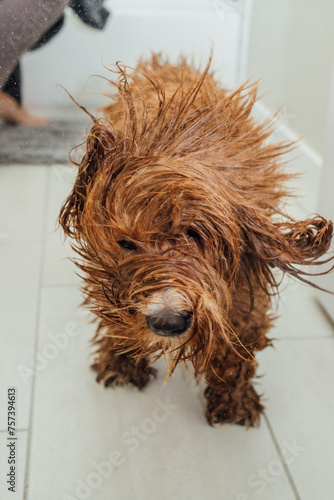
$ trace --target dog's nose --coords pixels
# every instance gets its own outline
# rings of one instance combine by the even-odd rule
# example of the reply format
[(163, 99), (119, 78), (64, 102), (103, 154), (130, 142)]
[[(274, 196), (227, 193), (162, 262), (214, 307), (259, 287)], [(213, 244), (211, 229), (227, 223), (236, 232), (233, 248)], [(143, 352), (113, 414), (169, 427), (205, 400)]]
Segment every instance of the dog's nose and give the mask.
[(147, 322), (150, 329), (159, 335), (166, 336), (176, 336), (180, 335), (186, 331), (189, 327), (191, 322), (191, 313), (178, 313), (170, 312), (166, 313), (162, 312), (158, 315), (152, 316), (147, 316)]

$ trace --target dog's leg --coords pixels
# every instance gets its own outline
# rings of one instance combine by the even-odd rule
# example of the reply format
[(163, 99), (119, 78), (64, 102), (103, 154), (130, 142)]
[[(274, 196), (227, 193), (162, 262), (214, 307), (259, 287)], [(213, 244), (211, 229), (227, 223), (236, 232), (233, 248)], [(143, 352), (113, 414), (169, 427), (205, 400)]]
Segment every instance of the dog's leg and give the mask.
[(259, 396), (254, 389), (251, 383), (256, 371), (256, 362), (243, 360), (238, 355), (230, 350), (226, 355), (220, 358), (214, 357), (211, 362), (211, 366), (206, 370), (206, 377), (208, 384), (205, 394), (207, 401), (207, 406), (206, 417), (210, 425), (217, 423), (235, 423), (249, 427), (258, 425), (263, 408)]
[(216, 423), (235, 423), (249, 427), (258, 425), (264, 408), (257, 393), (252, 385), (252, 381), (255, 375), (257, 363), (252, 356), (255, 351), (260, 351), (273, 343), (266, 336), (273, 324), (273, 318), (271, 312), (270, 298), (266, 292), (259, 287), (255, 281), (252, 288), (254, 302), (252, 306), (248, 285), (243, 282), (238, 282), (233, 298), (233, 304), (231, 316), (231, 323), (240, 340), (241, 344), (247, 346), (247, 350), (240, 349), (243, 357), (241, 357), (229, 347), (217, 347), (213, 353), (210, 364), (205, 373), (208, 384), (205, 394), (207, 401), (207, 408), (206, 415), (208, 422), (212, 425)]
[(95, 359), (92, 367), (97, 373), (96, 380), (103, 383), (106, 386), (120, 386), (128, 384), (133, 385), (141, 389), (145, 387), (151, 379), (156, 374), (156, 370), (149, 365), (149, 361), (146, 357), (138, 359), (130, 352), (119, 354), (115, 349), (115, 345), (112, 338), (100, 335), (94, 339), (98, 346)]

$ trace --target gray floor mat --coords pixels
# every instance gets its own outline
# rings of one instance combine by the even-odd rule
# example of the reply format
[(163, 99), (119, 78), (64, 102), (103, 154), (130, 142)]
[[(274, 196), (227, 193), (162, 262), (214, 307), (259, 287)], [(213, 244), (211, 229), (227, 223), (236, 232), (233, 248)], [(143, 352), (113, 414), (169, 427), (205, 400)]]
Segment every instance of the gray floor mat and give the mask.
[[(88, 117), (87, 120), (75, 121), (60, 121), (62, 120), (51, 121), (46, 125), (42, 127), (19, 127), (3, 123), (0, 127), (0, 164), (9, 164), (13, 163), (26, 164), (40, 164), (69, 163), (69, 153), (72, 148), (84, 141), (89, 123)], [(76, 151), (71, 153), (76, 161), (82, 156), (83, 146)]]

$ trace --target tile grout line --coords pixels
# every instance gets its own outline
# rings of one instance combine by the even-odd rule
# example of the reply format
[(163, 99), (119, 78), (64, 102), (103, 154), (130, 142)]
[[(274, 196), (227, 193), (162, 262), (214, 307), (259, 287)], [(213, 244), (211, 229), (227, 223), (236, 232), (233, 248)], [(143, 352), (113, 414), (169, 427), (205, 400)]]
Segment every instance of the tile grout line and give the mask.
[(44, 285), (43, 283), (43, 288), (48, 289), (63, 288), (67, 288), (72, 289), (70, 288), (77, 289), (79, 288), (77, 287), (81, 285), (79, 284), (51, 284), (45, 283)]
[(295, 496), (295, 500), (301, 500), (301, 498), (299, 494), (295, 483), (292, 477), (292, 475), (288, 466), (284, 458), (272, 427), (270, 423), (269, 419), (265, 412), (264, 411), (263, 415), (268, 429), (281, 462), (285, 473)]
[(32, 437), (33, 417), (34, 409), (35, 389), (36, 373), (35, 369), (36, 363), (36, 354), (38, 345), (40, 324), (41, 302), (43, 285), (43, 281), (46, 246), (46, 232), (48, 216), (51, 184), (51, 168), (45, 167), (47, 169), (46, 174), (44, 199), (43, 208), (45, 209), (42, 227), (43, 237), (41, 241), (41, 257), (39, 269), (38, 292), (37, 298), (36, 321), (36, 327), (34, 347), (33, 373), (30, 402), (29, 420), (27, 442), (26, 467), (25, 471), (23, 500), (27, 500), (28, 498), (29, 479), (30, 471), (31, 451)]
[(329, 339), (333, 340), (333, 335), (331, 334), (327, 334), (329, 335), (306, 336), (300, 336), (286, 337), (282, 337), (278, 339), (274, 339), (275, 345), (278, 345), (278, 342), (292, 341), (307, 340), (320, 340)]
[(44, 238), (6, 238), (2, 240), (1, 243), (2, 246), (6, 246), (7, 244), (26, 243), (42, 243), (43, 239)]

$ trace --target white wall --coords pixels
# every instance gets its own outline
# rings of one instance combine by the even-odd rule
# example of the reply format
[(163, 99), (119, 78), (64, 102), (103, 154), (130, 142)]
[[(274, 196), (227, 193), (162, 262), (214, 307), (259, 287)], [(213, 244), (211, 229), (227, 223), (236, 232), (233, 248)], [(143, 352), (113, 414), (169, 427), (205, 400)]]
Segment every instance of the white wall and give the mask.
[[(252, 18), (250, 28), (248, 73), (264, 79), (264, 88), (271, 90), (263, 99), (263, 103), (270, 109), (280, 109), (281, 126), (278, 135), (280, 139), (295, 139), (301, 136), (304, 139), (294, 155), (298, 158), (292, 162), (292, 168), (305, 175), (297, 180), (295, 188), (296, 194), (303, 195), (299, 202), (296, 213), (302, 218), (311, 213), (318, 212), (327, 218), (334, 220), (334, 65), (334, 2), (330, 0), (316, 2), (309, 0), (253, 0)], [(317, 297), (334, 321), (334, 295), (318, 292)], [(315, 279), (319, 285), (334, 292), (334, 273)]]
[(334, 2), (330, 0), (253, 0), (248, 72), (258, 77), (264, 77), (264, 88), (270, 90), (263, 100), (272, 109), (281, 108), (283, 117), (298, 135), (302, 136), (319, 155), (323, 154), (325, 128), (331, 72), (334, 52)]
[(206, 62), (212, 45), (214, 49), (213, 67), (222, 69), (220, 75), (226, 84), (233, 85), (238, 78), (240, 67), (240, 56), (242, 17), (239, 6), (245, 2), (236, 2), (238, 8), (231, 2), (204, 0), (193, 1), (185, 0), (176, 1), (170, 0), (143, 1), (139, 3), (134, 0), (111, 0), (106, 4), (111, 8), (112, 16), (105, 29), (101, 33), (86, 26), (78, 20), (69, 9), (66, 13), (66, 22), (61, 32), (42, 48), (28, 54), (23, 58), (24, 96), (25, 103), (30, 109), (51, 115), (67, 106), (74, 108), (64, 91), (56, 87), (56, 83), (60, 83), (77, 99), (84, 105), (101, 106), (106, 99), (88, 94), (103, 92), (108, 87), (103, 80), (95, 78), (89, 82), (83, 98), (83, 89), (90, 74), (101, 74), (107, 77), (111, 74), (103, 68), (103, 64), (109, 66), (120, 60), (128, 65), (134, 65), (136, 60), (143, 55), (149, 56), (151, 51), (161, 52), (176, 61), (181, 52), (188, 56), (195, 56), (195, 62)]
[[(332, 73), (329, 104), (328, 109), (327, 128), (326, 126), (325, 140), (324, 159), (322, 175), (320, 185), (318, 208), (319, 213), (325, 217), (334, 221), (334, 143), (333, 139), (334, 135), (334, 63), (332, 69)], [(334, 296), (332, 295), (319, 292), (317, 296), (319, 301), (326, 310), (334, 322)], [(317, 283), (324, 288), (333, 292), (334, 292), (334, 270), (333, 272), (324, 276), (318, 278)], [(332, 243), (332, 251), (334, 254), (334, 240)], [(334, 265), (333, 261), (330, 265)]]

